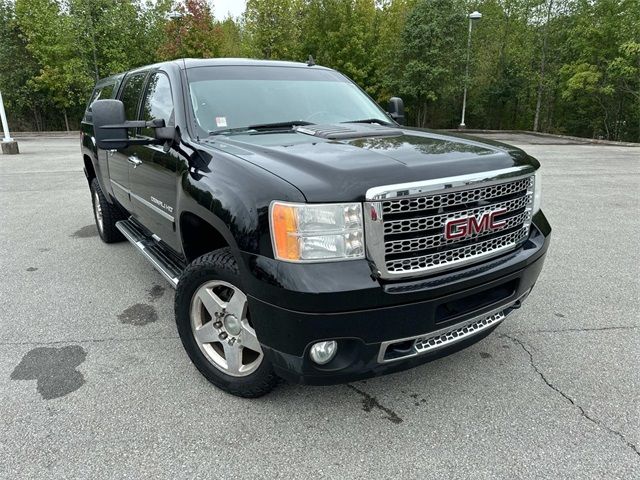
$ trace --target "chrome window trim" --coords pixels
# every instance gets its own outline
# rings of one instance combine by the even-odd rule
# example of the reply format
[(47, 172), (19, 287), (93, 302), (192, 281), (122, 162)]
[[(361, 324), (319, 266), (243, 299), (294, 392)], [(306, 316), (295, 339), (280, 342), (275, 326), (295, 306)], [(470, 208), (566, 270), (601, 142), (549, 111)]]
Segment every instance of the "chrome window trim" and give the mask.
[[(450, 193), (462, 190), (487, 187), (498, 184), (517, 181), (535, 175), (536, 170), (533, 166), (527, 165), (491, 171), (424, 181), (389, 185), (370, 188), (366, 193), (366, 199), (363, 206), (365, 249), (366, 257), (373, 265), (376, 274), (380, 277), (386, 279), (403, 279), (440, 272), (494, 257), (517, 248), (518, 244), (504, 246), (482, 254), (453, 261), (439, 267), (425, 268), (420, 268), (399, 272), (390, 272), (387, 268), (385, 245), (383, 201)], [(530, 229), (533, 213), (530, 204), (527, 208), (530, 214), (523, 227)], [(535, 189), (535, 176), (531, 188)]]

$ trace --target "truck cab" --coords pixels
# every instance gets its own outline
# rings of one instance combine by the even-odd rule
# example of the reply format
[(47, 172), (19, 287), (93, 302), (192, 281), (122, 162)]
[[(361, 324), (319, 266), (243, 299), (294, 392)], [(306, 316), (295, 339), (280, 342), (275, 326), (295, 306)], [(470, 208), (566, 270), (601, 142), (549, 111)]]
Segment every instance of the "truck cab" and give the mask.
[(97, 83), (82, 125), (82, 152), (97, 226), (103, 242), (129, 240), (176, 289), (175, 308), (178, 332), (191, 361), (209, 381), (228, 392), (247, 397), (264, 395), (281, 379), (308, 384), (340, 383), (398, 371), (453, 353), (484, 338), (521, 305), (537, 281), (549, 243), (551, 229), (541, 210), (539, 163), (523, 151), (508, 145), (403, 126), (403, 101), (393, 98), (386, 109), (381, 108), (358, 86), (335, 70), (313, 64), (235, 59), (196, 60), (184, 59), (140, 68)]

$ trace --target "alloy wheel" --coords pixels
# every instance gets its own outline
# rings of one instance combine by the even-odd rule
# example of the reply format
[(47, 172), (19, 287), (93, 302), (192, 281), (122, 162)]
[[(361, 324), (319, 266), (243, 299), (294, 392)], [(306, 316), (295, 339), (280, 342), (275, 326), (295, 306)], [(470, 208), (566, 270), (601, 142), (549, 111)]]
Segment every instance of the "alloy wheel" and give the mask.
[(249, 321), (246, 295), (238, 288), (227, 282), (215, 280), (205, 283), (196, 291), (192, 299), (190, 313), (191, 326), (193, 335), (201, 351), (210, 362), (217, 368), (230, 376), (239, 377), (250, 375), (260, 366), (263, 358), (263, 353), (255, 332)]

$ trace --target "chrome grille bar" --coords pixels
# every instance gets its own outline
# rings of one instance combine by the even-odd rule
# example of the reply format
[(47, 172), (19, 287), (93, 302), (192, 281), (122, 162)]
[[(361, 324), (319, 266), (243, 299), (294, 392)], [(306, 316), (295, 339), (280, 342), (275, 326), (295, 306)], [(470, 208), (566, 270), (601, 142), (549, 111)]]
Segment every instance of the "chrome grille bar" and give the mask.
[(385, 221), (384, 226), (384, 231), (385, 235), (397, 233), (410, 233), (442, 227), (447, 220), (457, 218), (473, 215), (479, 215), (485, 212), (497, 209), (505, 209), (509, 211), (517, 210), (525, 207), (532, 202), (532, 194), (525, 194), (524, 196), (514, 199), (480, 208), (469, 209), (445, 214), (433, 215), (424, 217)]
[(391, 260), (386, 262), (387, 270), (392, 273), (395, 272), (401, 272), (406, 273), (411, 272), (428, 270), (432, 272), (451, 268), (457, 264), (464, 263), (494, 256), (514, 246), (519, 242), (528, 236), (528, 228), (521, 228), (520, 230), (487, 241), (476, 243), (459, 248), (444, 251), (422, 256), (396, 260)]
[(466, 190), (443, 194), (414, 198), (389, 201), (384, 201), (382, 204), (384, 214), (397, 213), (426, 210), (435, 208), (456, 206), (478, 201), (483, 200), (489, 200), (525, 191), (530, 187), (531, 179), (527, 178), (518, 181), (469, 190)]

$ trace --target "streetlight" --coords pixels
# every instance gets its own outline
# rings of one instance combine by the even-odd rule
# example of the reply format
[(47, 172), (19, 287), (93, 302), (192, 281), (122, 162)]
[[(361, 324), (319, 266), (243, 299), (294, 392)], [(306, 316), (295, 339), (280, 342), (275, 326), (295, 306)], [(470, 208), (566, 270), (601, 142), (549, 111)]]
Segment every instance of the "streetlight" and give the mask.
[(478, 11), (474, 11), (468, 15), (469, 20), (468, 39), (467, 47), (466, 66), (464, 89), (461, 122), (458, 128), (462, 129), (466, 128), (465, 121), (466, 101), (468, 85), (469, 75), (469, 66), (470, 58), (471, 40), (472, 26), (474, 21), (482, 18), (482, 14)]

